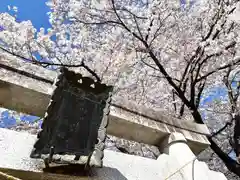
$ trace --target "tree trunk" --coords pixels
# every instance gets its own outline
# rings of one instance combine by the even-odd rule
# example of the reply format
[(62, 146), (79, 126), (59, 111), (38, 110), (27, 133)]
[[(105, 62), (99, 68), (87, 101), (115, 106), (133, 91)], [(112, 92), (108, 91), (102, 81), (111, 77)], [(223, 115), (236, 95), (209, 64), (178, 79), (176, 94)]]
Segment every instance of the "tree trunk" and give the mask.
[[(238, 176), (240, 177), (240, 164), (236, 161), (234, 160), (230, 157), (223, 151), (221, 149), (214, 141), (212, 138), (213, 137), (208, 137), (208, 139), (211, 144), (210, 146), (212, 150), (216, 153), (226, 166), (229, 170), (230, 171), (234, 173)], [(236, 133), (234, 131), (234, 137), (238, 138), (237, 139), (237, 141), (240, 137), (240, 115), (237, 115), (235, 119), (236, 121), (235, 125), (235, 129)], [(197, 123), (204, 123), (200, 114), (198, 111), (194, 111), (192, 114), (194, 118)], [(238, 154), (240, 151), (240, 146), (238, 141), (236, 145), (236, 147)], [(234, 140), (235, 142), (235, 139)], [(239, 157), (239, 154), (238, 155)]]
[(235, 151), (238, 162), (240, 162), (240, 115), (238, 114), (237, 114), (234, 119), (235, 120), (234, 133), (233, 140), (234, 138), (234, 151)]
[(238, 176), (240, 177), (240, 164), (239, 164), (225, 153), (225, 151), (224, 153), (213, 140), (211, 137), (208, 137), (208, 139), (211, 144), (210, 146), (211, 148), (219, 157), (224, 163), (229, 170), (230, 171), (234, 173)]

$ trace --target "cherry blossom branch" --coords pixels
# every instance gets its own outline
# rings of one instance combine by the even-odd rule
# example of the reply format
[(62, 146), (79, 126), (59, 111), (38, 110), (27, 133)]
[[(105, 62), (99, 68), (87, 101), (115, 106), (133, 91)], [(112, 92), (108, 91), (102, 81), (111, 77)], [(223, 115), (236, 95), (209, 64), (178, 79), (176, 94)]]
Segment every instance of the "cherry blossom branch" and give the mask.
[(214, 70), (211, 71), (197, 79), (196, 82), (199, 82), (211, 75), (221, 70), (227, 69), (228, 68), (232, 66), (240, 64), (240, 58), (236, 58), (236, 61), (234, 62), (229, 63), (226, 65), (219, 67)]
[(176, 93), (174, 89), (172, 91), (172, 96), (174, 109), (175, 113), (177, 113), (177, 109), (176, 100), (176, 96), (175, 98)]
[[(202, 110), (211, 112), (219, 114), (230, 114), (230, 112), (226, 111), (219, 111), (206, 108), (202, 109)], [(200, 109), (201, 109), (201, 108), (200, 107)]]
[(206, 79), (200, 83), (198, 87), (198, 92), (197, 97), (195, 103), (197, 110), (199, 108), (200, 100), (201, 100), (201, 96), (205, 87), (206, 82), (207, 80)]
[(212, 134), (211, 136), (212, 138), (216, 136), (226, 129), (228, 126), (232, 125), (232, 121), (228, 122), (226, 122), (226, 124), (221, 128), (217, 131)]
[[(239, 143), (240, 135), (240, 117), (237, 105), (238, 98), (239, 96), (240, 84), (237, 85), (236, 91), (235, 95), (232, 86), (232, 80), (229, 79), (230, 74), (232, 70), (231, 66), (230, 68), (229, 66), (228, 70), (225, 75), (223, 81), (228, 90), (228, 96), (231, 106), (231, 112), (230, 114), (231, 118), (231, 122), (235, 121), (234, 130), (233, 139), (233, 143), (231, 143), (232, 147), (233, 147), (236, 154), (236, 158), (237, 156), (239, 161), (240, 159), (240, 141)], [(237, 71), (235, 75), (238, 73)], [(235, 77), (234, 75), (233, 80)]]
[(77, 67), (82, 67), (87, 70), (90, 74), (94, 76), (99, 83), (101, 80), (99, 76), (98, 76), (96, 72), (95, 72), (84, 63), (84, 59), (80, 64), (74, 64), (76, 65), (72, 64), (73, 65), (69, 64), (56, 63), (46, 62), (40, 62), (36, 59), (35, 58), (30, 60), (31, 59), (29, 59), (25, 57), (10, 51), (0, 46), (0, 49), (7, 53), (19, 58), (20, 58), (28, 62), (30, 62), (34, 64), (44, 66), (42, 67), (54, 66), (69, 67), (69, 68), (74, 67), (72, 68)]
[[(161, 79), (165, 79), (166, 77), (165, 76), (153, 75), (149, 75), (149, 76)], [(180, 82), (180, 80), (176, 78), (172, 78), (174, 81), (179, 82)], [(158, 70), (157, 68), (156, 70)]]
[(127, 9), (128, 8), (123, 7), (121, 8), (116, 8), (116, 10), (121, 11), (125, 11), (132, 15), (134, 17), (138, 19), (149, 19), (146, 17), (139, 16)]
[(87, 25), (97, 25), (112, 24), (120, 25), (122, 24), (116, 21), (112, 21), (110, 20), (95, 22), (88, 22), (81, 20), (76, 17), (72, 17), (71, 19), (73, 20), (73, 19), (77, 22)]
[(202, 124), (204, 123), (199, 112), (197, 111), (196, 107), (191, 104), (190, 102), (186, 97), (183, 91), (177, 85), (173, 80), (172, 78), (167, 72), (154, 53), (150, 48), (149, 44), (143, 39), (134, 32), (132, 32), (122, 20), (116, 9), (114, 0), (111, 0), (113, 9), (114, 13), (115, 11), (116, 16), (124, 29), (128, 31), (130, 33), (143, 44), (149, 54), (150, 57), (154, 62), (164, 76), (168, 82), (176, 91), (178, 95), (183, 102), (191, 111), (194, 118), (197, 123), (201, 123)]

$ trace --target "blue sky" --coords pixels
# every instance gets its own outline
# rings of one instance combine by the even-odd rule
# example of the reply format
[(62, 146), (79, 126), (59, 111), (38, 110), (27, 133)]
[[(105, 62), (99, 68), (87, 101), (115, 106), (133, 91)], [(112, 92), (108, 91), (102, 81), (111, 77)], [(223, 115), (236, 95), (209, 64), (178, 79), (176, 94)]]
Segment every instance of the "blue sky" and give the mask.
[(45, 5), (45, 4), (47, 0), (0, 0), (0, 13), (3, 12), (8, 12), (8, 5), (18, 7), (18, 16), (17, 16), (19, 21), (27, 20), (31, 20), (34, 26), (38, 31), (40, 27), (50, 28), (50, 22), (49, 24), (47, 12), (51, 10)]

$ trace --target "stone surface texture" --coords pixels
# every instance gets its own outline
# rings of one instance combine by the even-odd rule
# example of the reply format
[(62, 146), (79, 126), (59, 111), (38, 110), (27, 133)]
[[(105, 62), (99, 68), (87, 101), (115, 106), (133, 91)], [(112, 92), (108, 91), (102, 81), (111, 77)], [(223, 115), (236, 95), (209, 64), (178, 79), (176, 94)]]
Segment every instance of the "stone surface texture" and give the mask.
[[(105, 150), (103, 162), (103, 168), (91, 169), (90, 173), (86, 175), (65, 176), (58, 172), (56, 175), (42, 172), (42, 168), (44, 167), (44, 163), (40, 160), (33, 159), (29, 158), (32, 146), (37, 137), (26, 132), (20, 132), (4, 129), (0, 129), (0, 147), (1, 159), (0, 163), (1, 171), (13, 176), (24, 179), (28, 179), (32, 178), (37, 179), (62, 179), (66, 178), (73, 179), (109, 180), (144, 180), (148, 179), (155, 180), (189, 180), (193, 178), (196, 180), (210, 180), (215, 179), (222, 180), (226, 180), (225, 176), (221, 173), (209, 170), (206, 164), (195, 159), (195, 156), (186, 143), (186, 140), (182, 134), (178, 133), (173, 133), (170, 135), (171, 143), (167, 145), (165, 149), (166, 153), (160, 155), (157, 160), (116, 152), (108, 150)], [(47, 177), (51, 176), (51, 178)]]

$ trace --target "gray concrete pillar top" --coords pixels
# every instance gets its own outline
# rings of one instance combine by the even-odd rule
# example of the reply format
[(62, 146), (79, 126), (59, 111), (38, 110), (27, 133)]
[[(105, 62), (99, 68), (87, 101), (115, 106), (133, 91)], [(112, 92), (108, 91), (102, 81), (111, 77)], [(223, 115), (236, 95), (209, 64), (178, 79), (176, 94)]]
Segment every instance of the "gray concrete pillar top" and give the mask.
[(182, 159), (184, 156), (184, 158), (183, 162), (190, 159), (194, 158), (195, 156), (189, 147), (187, 143), (187, 141), (183, 134), (177, 132), (173, 132), (165, 139), (161, 145), (161, 149), (160, 149), (163, 153), (167, 154), (172, 157), (177, 157), (175, 158), (183, 160)]
[(171, 145), (175, 143), (187, 143), (187, 141), (183, 134), (178, 132), (174, 132), (172, 133), (166, 137), (162, 143), (160, 145), (160, 151), (162, 152)]
[(169, 145), (173, 144), (174, 143), (180, 142), (187, 143), (187, 141), (183, 134), (182, 133), (174, 132), (173, 133), (172, 132), (166, 140), (168, 142), (165, 142)]

